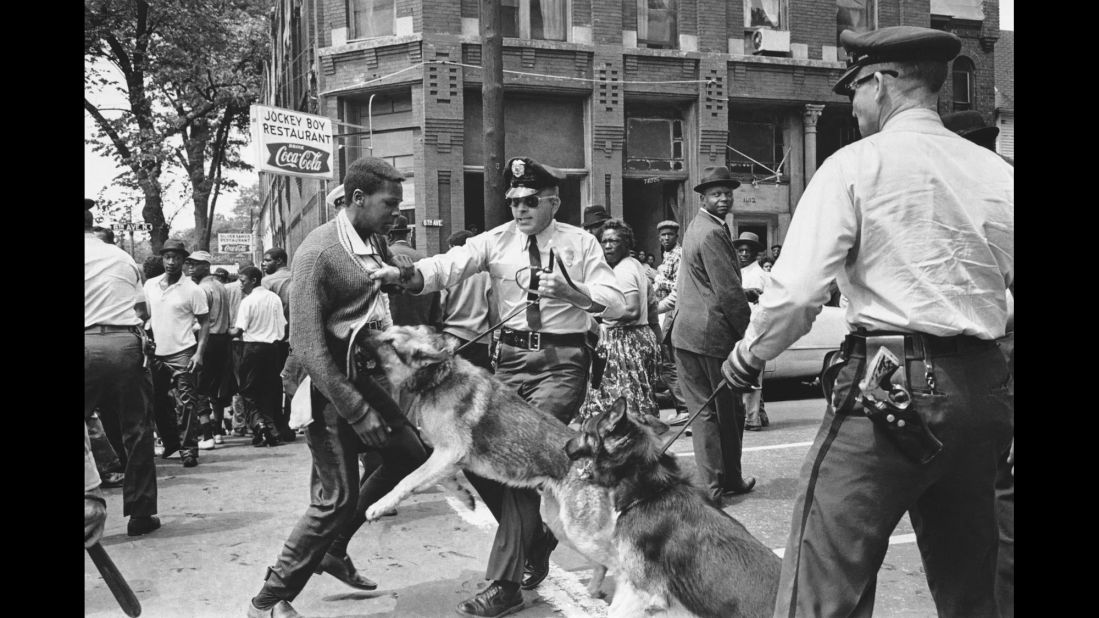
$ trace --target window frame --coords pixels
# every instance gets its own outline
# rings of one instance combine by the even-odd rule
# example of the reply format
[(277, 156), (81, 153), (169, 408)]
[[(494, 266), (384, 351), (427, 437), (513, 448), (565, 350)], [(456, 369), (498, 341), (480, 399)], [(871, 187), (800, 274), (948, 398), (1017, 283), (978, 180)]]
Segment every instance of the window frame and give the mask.
[[(744, 0), (744, 30), (753, 30), (763, 28), (780, 31), (789, 31), (789, 0), (774, 0), (778, 5), (778, 24), (775, 26), (761, 25), (751, 25), (751, 0)], [(760, 0), (762, 4), (765, 0)]]
[(841, 9), (839, 5), (842, 0), (836, 0), (836, 43), (838, 60), (845, 61), (848, 55), (846, 50), (840, 42), (840, 36), (843, 30), (853, 30), (856, 32), (865, 32), (873, 30), (877, 28), (878, 18), (878, 0), (864, 0), (867, 2), (865, 11), (867, 16), (864, 29), (860, 30), (853, 28), (845, 28), (841, 29), (839, 21), (839, 13)]
[(363, 36), (358, 31), (357, 9), (360, 4), (368, 2), (375, 5), (379, 0), (345, 0), (345, 12), (347, 24), (348, 41), (362, 40), (366, 40), (389, 36), (393, 36), (396, 34), (397, 0), (388, 0), (392, 6), (392, 13), (393, 17), (390, 21), (390, 31), (386, 33)]
[[(746, 117), (740, 118), (729, 118), (727, 143), (732, 147), (737, 147), (732, 141), (734, 137), (734, 124), (768, 126), (771, 130), (769, 154), (766, 159), (756, 158), (760, 162), (774, 169), (782, 162), (787, 150), (785, 139), (783, 121), (781, 114), (767, 114), (768, 118), (762, 113), (741, 112)], [(790, 163), (788, 159), (776, 179), (774, 173), (762, 166), (742, 158), (739, 154), (727, 148), (724, 162), (734, 177), (751, 181), (771, 178), (778, 184), (788, 183), (790, 179)]]
[[(564, 12), (563, 19), (563, 38), (533, 38), (532, 3), (539, 0), (510, 0), (514, 5), (516, 12), (516, 36), (504, 35), (509, 38), (517, 38), (523, 40), (532, 40), (566, 42), (571, 41), (571, 15), (572, 5), (571, 0), (560, 0)], [(505, 21), (503, 14), (503, 2), (508, 0), (501, 0), (501, 30)]]
[(636, 0), (636, 11), (637, 15), (635, 27), (637, 34), (637, 47), (641, 48), (658, 49), (679, 49), (679, 28), (678, 15), (679, 4), (678, 0), (665, 0), (665, 2), (674, 4), (674, 8), (670, 9), (664, 9), (672, 11), (673, 17), (673, 28), (670, 41), (666, 44), (663, 42), (656, 42), (642, 36), (642, 30), (641, 25), (645, 22), (645, 33), (649, 28), (649, 11), (648, 0)]
[[(953, 62), (951, 66), (951, 105), (953, 111), (962, 111), (974, 109), (974, 91), (975, 63), (969, 58), (965, 56), (959, 56)], [(959, 100), (958, 95), (957, 80), (959, 76), (964, 76), (966, 81), (964, 90), (965, 100)]]

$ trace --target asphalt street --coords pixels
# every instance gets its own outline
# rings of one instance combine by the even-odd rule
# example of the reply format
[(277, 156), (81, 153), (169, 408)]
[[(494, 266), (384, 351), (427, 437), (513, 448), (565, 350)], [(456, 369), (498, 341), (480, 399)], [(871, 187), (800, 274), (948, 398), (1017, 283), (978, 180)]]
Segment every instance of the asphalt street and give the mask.
[[(143, 617), (242, 616), (292, 527), (308, 503), (310, 455), (303, 438), (276, 448), (252, 448), (249, 438), (231, 438), (214, 450), (201, 452), (199, 467), (184, 469), (178, 459), (157, 460), (161, 529), (142, 537), (126, 537), (120, 489), (108, 489), (108, 517), (102, 543), (143, 604)], [(380, 584), (377, 591), (363, 592), (348, 587), (329, 575), (315, 575), (292, 605), (303, 615), (313, 617), (456, 616), (453, 607), (485, 585), (484, 569), (496, 522), (481, 502), (471, 511), (442, 489), (436, 487), (401, 504), (398, 515), (364, 527), (348, 547), (356, 566)], [(823, 400), (812, 391), (800, 390), (795, 399), (781, 400), (773, 389), (765, 391), (771, 426), (763, 431), (745, 433), (744, 473), (758, 478), (755, 490), (724, 509), (780, 555), (788, 533), (800, 466), (823, 416)], [(875, 612), (881, 616), (936, 616), (910, 523), (905, 516), (895, 533), (878, 578)], [(518, 615), (533, 618), (552, 616), (606, 616), (607, 600), (589, 598), (585, 589), (591, 570), (585, 559), (563, 546), (554, 551), (550, 577), (537, 590), (524, 593), (528, 607)], [(85, 557), (85, 616), (124, 616), (92, 562)], [(672, 446), (686, 472), (694, 473), (691, 439), (685, 435)]]

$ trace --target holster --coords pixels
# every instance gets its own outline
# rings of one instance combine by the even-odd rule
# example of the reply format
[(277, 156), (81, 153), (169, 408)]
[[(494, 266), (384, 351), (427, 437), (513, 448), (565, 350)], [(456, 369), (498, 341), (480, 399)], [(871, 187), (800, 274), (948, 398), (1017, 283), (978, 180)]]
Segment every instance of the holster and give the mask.
[(912, 398), (905, 365), (904, 336), (900, 335), (866, 337), (867, 365), (865, 375), (858, 385), (859, 393), (858, 398), (865, 414), (886, 437), (907, 457), (914, 462), (921, 465), (929, 463), (943, 448), (942, 442), (936, 437), (915, 406)]

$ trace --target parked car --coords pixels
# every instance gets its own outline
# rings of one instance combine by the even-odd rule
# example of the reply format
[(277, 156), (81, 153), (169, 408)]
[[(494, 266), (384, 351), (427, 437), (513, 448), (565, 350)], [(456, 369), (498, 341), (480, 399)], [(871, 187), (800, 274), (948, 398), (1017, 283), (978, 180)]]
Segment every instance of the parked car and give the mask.
[[(764, 380), (793, 379), (811, 381), (819, 376), (822, 370), (825, 356), (828, 352), (839, 349), (848, 331), (844, 318), (845, 308), (824, 306), (814, 322), (810, 331), (773, 360), (767, 363), (764, 370)], [(1014, 299), (1010, 292), (1007, 296), (1008, 310), (1008, 332), (1013, 332), (1014, 312)]]
[(809, 333), (799, 339), (776, 358), (767, 362), (764, 371), (764, 381), (782, 379), (795, 379), (810, 381), (818, 377), (822, 369), (825, 356), (828, 352), (839, 349), (848, 331), (844, 316), (845, 309), (837, 307), (825, 306), (816, 318)]

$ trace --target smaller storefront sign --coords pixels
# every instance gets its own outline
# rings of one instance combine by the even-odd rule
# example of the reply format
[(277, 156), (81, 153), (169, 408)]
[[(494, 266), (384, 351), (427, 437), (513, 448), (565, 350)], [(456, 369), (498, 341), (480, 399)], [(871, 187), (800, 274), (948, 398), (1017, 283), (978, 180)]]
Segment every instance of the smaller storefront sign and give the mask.
[(218, 233), (218, 244), (220, 253), (248, 253), (252, 252), (252, 235), (247, 233)]
[(285, 109), (253, 104), (251, 108), (251, 133), (259, 170), (274, 173), (307, 178), (330, 179), (334, 178), (333, 161), (334, 156), (333, 139), (333, 122), (328, 118)]

